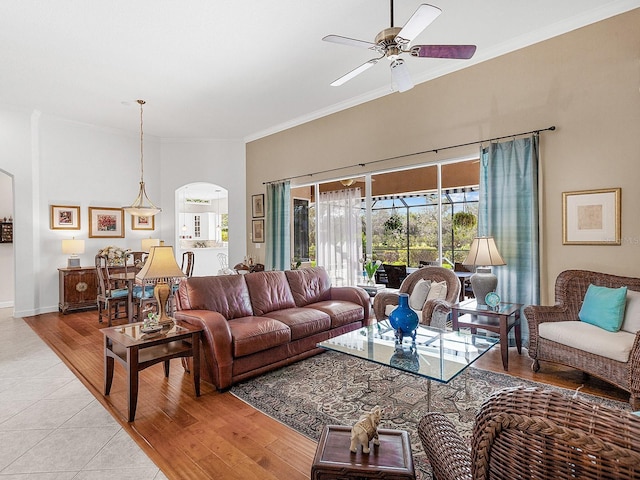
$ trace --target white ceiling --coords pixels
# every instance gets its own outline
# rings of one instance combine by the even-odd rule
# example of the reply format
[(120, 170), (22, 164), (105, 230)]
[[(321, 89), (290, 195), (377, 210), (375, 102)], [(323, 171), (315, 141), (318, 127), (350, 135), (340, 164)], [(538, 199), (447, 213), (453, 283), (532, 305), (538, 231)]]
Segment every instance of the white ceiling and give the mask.
[[(110, 128), (137, 131), (139, 122), (136, 98), (145, 99), (145, 134), (168, 138), (253, 139), (391, 93), (389, 66), (385, 60), (341, 87), (329, 87), (333, 80), (377, 55), (369, 51), (320, 41), (323, 36), (331, 33), (372, 42), (377, 32), (389, 26), (389, 0), (106, 0), (0, 0), (0, 104)], [(413, 43), (418, 44), (475, 44), (479, 47), (473, 59), (466, 61), (404, 57), (415, 84), (629, 10), (640, 7), (640, 0), (428, 0), (444, 11)], [(420, 0), (395, 0), (395, 25), (402, 26), (420, 4)]]

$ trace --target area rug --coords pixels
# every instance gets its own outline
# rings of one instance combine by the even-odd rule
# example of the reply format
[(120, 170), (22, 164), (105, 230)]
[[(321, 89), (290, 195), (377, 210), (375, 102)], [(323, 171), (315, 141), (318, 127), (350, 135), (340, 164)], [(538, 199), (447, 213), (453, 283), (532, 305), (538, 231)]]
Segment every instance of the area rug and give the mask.
[[(426, 379), (367, 361), (334, 352), (327, 352), (233, 386), (231, 393), (257, 409), (317, 441), (325, 425), (352, 425), (362, 413), (379, 404), (383, 410), (381, 428), (401, 429), (409, 432), (417, 479), (426, 480), (433, 478), (417, 432), (417, 424), (427, 411), (428, 383)], [(517, 386), (534, 387), (542, 384), (503, 374), (470, 368), (448, 384), (431, 383), (431, 410), (445, 413), (454, 423), (461, 434), (468, 440), (471, 436), (475, 415), (483, 401), (495, 390)], [(580, 398), (629, 411), (629, 404), (590, 395), (578, 393)], [(544, 388), (555, 390), (567, 395), (574, 395), (575, 391), (544, 385)]]

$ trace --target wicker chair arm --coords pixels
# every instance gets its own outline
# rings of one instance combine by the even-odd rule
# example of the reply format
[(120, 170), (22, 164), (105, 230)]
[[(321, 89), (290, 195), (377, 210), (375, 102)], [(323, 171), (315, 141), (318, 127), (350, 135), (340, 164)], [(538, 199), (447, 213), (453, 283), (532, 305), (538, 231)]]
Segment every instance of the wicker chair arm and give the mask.
[(387, 305), (399, 305), (399, 293), (395, 291), (382, 290), (374, 296), (373, 308), (376, 319), (380, 321), (386, 318), (385, 310)]
[(433, 299), (426, 302), (423, 307), (422, 312), (420, 323), (426, 325), (431, 325), (432, 320), (435, 314), (437, 313), (444, 317), (448, 315), (451, 311), (451, 304), (445, 300), (435, 300)]
[(630, 397), (630, 403), (633, 410), (640, 410), (640, 330), (635, 335), (634, 343), (631, 350), (628, 364), (628, 368)]
[(432, 468), (434, 478), (441, 480), (454, 480), (471, 479), (471, 459), (469, 449), (451, 421), (444, 414), (432, 412), (425, 415), (419, 423), (418, 433), (425, 452)]

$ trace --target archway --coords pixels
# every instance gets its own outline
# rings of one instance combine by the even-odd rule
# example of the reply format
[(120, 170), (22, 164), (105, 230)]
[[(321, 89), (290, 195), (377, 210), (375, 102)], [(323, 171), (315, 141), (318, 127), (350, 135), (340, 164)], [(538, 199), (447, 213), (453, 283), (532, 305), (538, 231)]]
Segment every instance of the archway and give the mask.
[(180, 187), (175, 191), (176, 213), (176, 241), (177, 259), (181, 258), (183, 253), (187, 251), (193, 251), (195, 255), (194, 276), (216, 275), (225, 267), (223, 258), (228, 258), (228, 191), (221, 186), (215, 184), (202, 182), (195, 182)]

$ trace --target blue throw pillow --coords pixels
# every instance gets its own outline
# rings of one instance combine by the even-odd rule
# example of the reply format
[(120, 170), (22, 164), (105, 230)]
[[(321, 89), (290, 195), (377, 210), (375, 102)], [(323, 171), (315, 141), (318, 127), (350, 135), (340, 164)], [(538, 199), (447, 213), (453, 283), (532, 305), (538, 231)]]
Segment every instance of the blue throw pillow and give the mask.
[(614, 332), (619, 331), (623, 320), (626, 301), (627, 287), (613, 288), (602, 287), (591, 284), (588, 288), (579, 315), (579, 319), (584, 322), (595, 325), (608, 331)]

